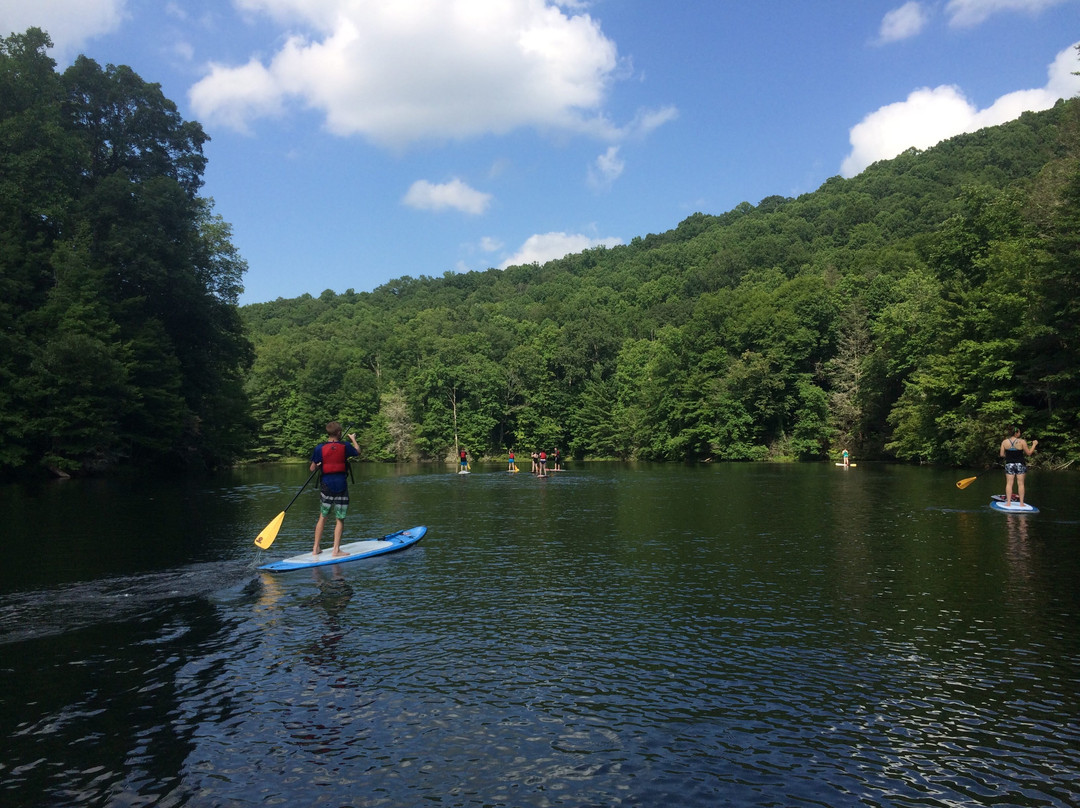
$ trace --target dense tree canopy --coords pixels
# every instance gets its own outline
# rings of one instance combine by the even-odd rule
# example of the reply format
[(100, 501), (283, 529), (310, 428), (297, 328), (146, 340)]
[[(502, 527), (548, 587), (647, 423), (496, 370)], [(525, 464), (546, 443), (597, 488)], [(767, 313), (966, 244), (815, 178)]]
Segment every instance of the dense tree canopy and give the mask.
[(1022, 422), (1046, 462), (1071, 462), (1080, 450), (1080, 100), (875, 164), (853, 179), (834, 178), (796, 199), (773, 196), (719, 215), (693, 214), (672, 230), (545, 263), (434, 277), (403, 277), (367, 293), (348, 291), (237, 307), (245, 263), (230, 243), (230, 228), (200, 194), (206, 136), (197, 123), (183, 121), (172, 102), (129, 69), (81, 58), (58, 75), (45, 33), (32, 29), (0, 41), (0, 472), (42, 466), (73, 470), (171, 458), (202, 467), (245, 456), (266, 459), (306, 454), (327, 419), (357, 424), (367, 459), (443, 459), (461, 447), (475, 456), (558, 448), (573, 456), (682, 460), (820, 459), (847, 448), (859, 456), (960, 464), (990, 463), (1007, 425)]
[(1080, 270), (1080, 102), (1072, 102), (873, 165), (854, 179), (832, 178), (816, 191), (793, 200), (774, 196), (716, 217), (697, 213), (669, 232), (636, 238), (624, 247), (594, 249), (544, 264), (394, 281), (369, 293), (332, 293), (246, 306), (242, 311), (257, 349), (248, 387), (261, 428), (260, 453), (267, 458), (304, 452), (322, 420), (336, 416), (366, 424), (365, 447), (369, 458), (444, 457), (461, 443), (476, 455), (559, 447), (578, 456), (726, 460), (822, 458), (846, 447), (858, 455), (961, 464), (993, 462), (1005, 426), (1018, 421), (1039, 438), (1044, 457), (1072, 459), (1080, 452), (1080, 359), (1077, 340)]
[(61, 75), (46, 50), (52, 45), (41, 30), (0, 39), (0, 471), (42, 466), (71, 471), (111, 466), (124, 460), (204, 466), (231, 460), (250, 445), (250, 418), (242, 380), (253, 356), (236, 305), (245, 264), (230, 244), (230, 227), (213, 212), (211, 200), (199, 198), (206, 137), (198, 123), (184, 122), (158, 85), (144, 82), (129, 67), (102, 66), (82, 56)]

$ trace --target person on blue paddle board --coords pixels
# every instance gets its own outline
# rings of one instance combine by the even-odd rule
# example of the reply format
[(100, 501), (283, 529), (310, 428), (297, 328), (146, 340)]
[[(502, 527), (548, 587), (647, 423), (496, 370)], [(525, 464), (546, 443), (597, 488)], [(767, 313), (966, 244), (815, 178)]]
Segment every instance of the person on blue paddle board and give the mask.
[(1015, 482), (1017, 490), (1019, 504), (1022, 508), (1025, 503), (1025, 480), (1027, 469), (1026, 459), (1034, 453), (1039, 440), (1034, 440), (1030, 445), (1021, 436), (1021, 427), (1013, 427), (1011, 435), (1006, 437), (1000, 444), (999, 456), (1004, 458), (1006, 478), (1005, 504), (1009, 505), (1012, 501), (1012, 490)]
[(332, 421), (326, 424), (327, 441), (316, 446), (312, 454), (309, 471), (313, 472), (321, 466), (320, 505), (320, 515), (315, 528), (312, 555), (319, 556), (321, 540), (327, 517), (333, 512), (335, 519), (333, 557), (348, 555), (340, 551), (344, 522), (349, 506), (347, 459), (360, 455), (354, 432), (348, 435), (351, 445), (346, 445), (342, 440), (342, 427), (338, 422)]

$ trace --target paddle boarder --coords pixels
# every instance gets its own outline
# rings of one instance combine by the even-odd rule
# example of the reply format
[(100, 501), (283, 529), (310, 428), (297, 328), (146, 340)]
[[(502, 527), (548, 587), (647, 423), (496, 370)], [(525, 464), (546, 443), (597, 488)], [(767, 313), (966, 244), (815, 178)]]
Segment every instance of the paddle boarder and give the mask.
[(1014, 427), (1010, 436), (1006, 437), (1000, 444), (999, 454), (1005, 461), (1006, 485), (1004, 502), (1008, 505), (1012, 502), (1012, 491), (1015, 480), (1020, 507), (1024, 507), (1025, 489), (1025, 478), (1027, 470), (1026, 459), (1034, 453), (1039, 440), (1035, 440), (1029, 445), (1021, 435), (1021, 428)]
[(842, 461), (845, 468), (850, 468), (850, 456), (849, 451), (845, 448), (842, 454)]
[(347, 459), (360, 455), (354, 432), (348, 435), (351, 445), (346, 445), (342, 440), (342, 427), (337, 421), (331, 421), (325, 426), (328, 440), (316, 446), (312, 454), (309, 470), (313, 472), (321, 467), (320, 502), (320, 515), (315, 528), (312, 555), (319, 556), (322, 535), (327, 517), (333, 512), (335, 519), (333, 557), (348, 555), (340, 551), (344, 522), (349, 506)]
[(514, 450), (511, 448), (508, 455), (508, 472), (517, 472)]
[(462, 448), (459, 454), (459, 473), (464, 473), (469, 470), (469, 466), (466, 449)]

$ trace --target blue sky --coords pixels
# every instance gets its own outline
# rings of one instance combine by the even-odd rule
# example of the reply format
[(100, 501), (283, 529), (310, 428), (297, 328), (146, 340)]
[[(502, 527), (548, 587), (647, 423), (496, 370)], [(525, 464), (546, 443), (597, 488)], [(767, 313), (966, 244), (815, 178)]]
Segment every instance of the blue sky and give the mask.
[(743, 202), (810, 192), (834, 175), (854, 176), (871, 162), (960, 133), (1003, 122), (1079, 93), (1080, 0), (914, 0), (910, 2), (775, 0), (559, 0), (0, 0), (0, 32), (39, 26), (51, 33), (60, 70), (81, 52), (102, 64), (128, 64), (145, 80), (159, 83), (187, 119), (198, 120), (210, 136), (204, 193), (233, 227), (234, 241), (249, 266), (241, 303), (333, 291), (368, 291), (397, 277), (441, 274), (546, 260), (599, 244), (613, 245), (671, 229), (693, 212), (720, 214)]

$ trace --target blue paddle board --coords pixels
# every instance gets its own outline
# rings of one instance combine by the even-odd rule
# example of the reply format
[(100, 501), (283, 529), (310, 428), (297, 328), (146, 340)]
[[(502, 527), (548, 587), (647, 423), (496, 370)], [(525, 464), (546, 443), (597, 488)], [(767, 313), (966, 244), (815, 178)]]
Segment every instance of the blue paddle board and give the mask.
[(1004, 512), (1011, 513), (1039, 513), (1039, 508), (1026, 503), (1022, 506), (1016, 501), (1008, 503), (1004, 502), (1004, 495), (995, 495), (990, 504), (993, 509)]
[(321, 551), (318, 556), (308, 553), (260, 566), (259, 569), (280, 572), (344, 563), (402, 550), (418, 542), (427, 532), (426, 526), (420, 526), (390, 534), (379, 539), (369, 539), (341, 545), (340, 550), (348, 555), (333, 557), (332, 547)]

